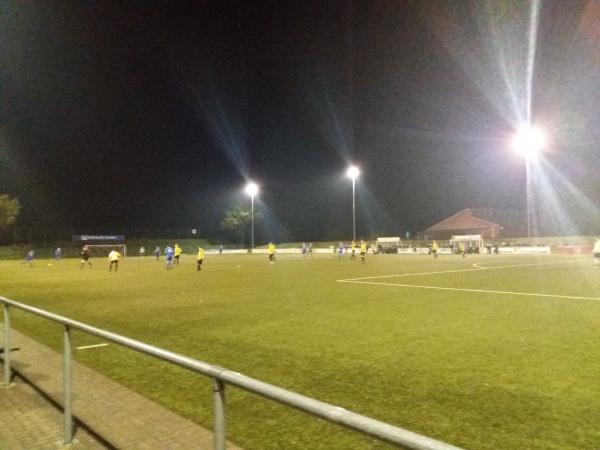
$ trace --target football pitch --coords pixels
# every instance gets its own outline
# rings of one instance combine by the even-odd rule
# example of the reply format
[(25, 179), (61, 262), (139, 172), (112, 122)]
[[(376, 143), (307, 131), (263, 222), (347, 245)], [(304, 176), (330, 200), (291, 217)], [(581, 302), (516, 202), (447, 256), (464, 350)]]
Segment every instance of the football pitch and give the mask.
[[(116, 273), (109, 273), (107, 258), (94, 258), (92, 268), (79, 268), (79, 260), (37, 260), (32, 268), (17, 261), (0, 261), (0, 295), (257, 378), (276, 385), (467, 449), (579, 449), (600, 447), (600, 270), (593, 268), (591, 256), (441, 256), (437, 259), (424, 255), (369, 255), (365, 264), (332, 255), (280, 255), (275, 264), (268, 264), (266, 255), (207, 255), (202, 272), (196, 272), (193, 255), (184, 255), (181, 264), (169, 271), (153, 258), (126, 257)], [(227, 438), (247, 449), (351, 449), (384, 448), (388, 445), (233, 388), (227, 388)], [(77, 360), (208, 428), (213, 424), (210, 380), (112, 344), (74, 351)], [(61, 351), (62, 330), (57, 324), (14, 310), (11, 315), (13, 327)], [(101, 340), (74, 331), (73, 347), (99, 344)]]

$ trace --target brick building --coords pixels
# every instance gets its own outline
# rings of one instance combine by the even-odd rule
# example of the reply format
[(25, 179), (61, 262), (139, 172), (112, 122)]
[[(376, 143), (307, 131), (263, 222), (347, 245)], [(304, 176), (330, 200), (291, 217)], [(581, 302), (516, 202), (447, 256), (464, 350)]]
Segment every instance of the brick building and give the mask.
[(480, 235), (485, 239), (494, 239), (500, 237), (517, 237), (527, 235), (526, 222), (518, 210), (502, 210), (490, 208), (467, 208), (428, 228), (423, 233), (428, 239), (447, 239), (454, 235)]

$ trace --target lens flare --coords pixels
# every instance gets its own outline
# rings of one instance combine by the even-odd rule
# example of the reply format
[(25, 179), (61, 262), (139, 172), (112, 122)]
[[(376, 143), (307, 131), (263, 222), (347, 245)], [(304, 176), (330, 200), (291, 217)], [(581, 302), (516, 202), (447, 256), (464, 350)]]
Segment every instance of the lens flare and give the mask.
[(259, 189), (257, 184), (253, 182), (251, 182), (246, 185), (245, 190), (246, 194), (247, 194), (252, 197), (253, 197), (258, 193)]
[(350, 179), (355, 180), (357, 179), (360, 174), (360, 170), (355, 166), (353, 165), (349, 167), (346, 173), (346, 174)]
[(513, 139), (512, 146), (514, 150), (525, 157), (526, 159), (531, 160), (536, 159), (540, 151), (544, 148), (546, 140), (542, 131), (533, 127), (522, 127), (518, 132)]

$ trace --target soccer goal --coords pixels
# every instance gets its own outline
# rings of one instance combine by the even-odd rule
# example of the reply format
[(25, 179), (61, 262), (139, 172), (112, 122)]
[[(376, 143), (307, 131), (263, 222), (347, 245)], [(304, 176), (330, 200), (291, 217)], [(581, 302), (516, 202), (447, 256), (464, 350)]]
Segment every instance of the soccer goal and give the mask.
[(108, 256), (111, 250), (117, 250), (124, 258), (127, 254), (127, 246), (124, 244), (86, 244), (90, 256)]

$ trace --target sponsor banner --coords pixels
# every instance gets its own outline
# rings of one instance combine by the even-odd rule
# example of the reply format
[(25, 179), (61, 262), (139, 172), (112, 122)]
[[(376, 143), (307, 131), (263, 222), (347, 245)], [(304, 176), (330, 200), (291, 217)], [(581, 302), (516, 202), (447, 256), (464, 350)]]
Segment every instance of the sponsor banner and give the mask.
[(560, 245), (555, 247), (559, 254), (588, 254), (592, 253), (593, 245)]
[(125, 235), (73, 235), (72, 238), (73, 241), (125, 241)]
[(525, 246), (523, 247), (498, 247), (498, 254), (550, 254), (551, 250), (550, 246)]
[[(276, 247), (276, 254), (302, 254), (302, 248), (287, 248), (277, 249)], [(313, 248), (313, 253), (317, 254), (331, 254), (334, 252), (333, 247), (328, 248)], [(265, 248), (258, 248), (253, 250), (253, 253), (258, 254), (267, 254), (268, 250)]]
[(419, 247), (417, 248), (398, 248), (398, 254), (428, 254), (430, 250), (429, 248), (425, 247)]
[[(221, 254), (244, 254), (248, 253), (249, 249), (223, 249)], [(220, 254), (218, 249), (212, 249), (204, 251), (207, 253), (205, 254), (216, 255)]]
[[(276, 249), (276, 253), (279, 254), (301, 254), (302, 250), (299, 248), (282, 248), (280, 249)], [(264, 253), (268, 252), (265, 249)]]
[(515, 248), (513, 247), (498, 247), (498, 254), (514, 254), (515, 252)]
[(551, 247), (549, 246), (534, 246), (530, 247), (518, 247), (517, 249), (517, 253), (520, 254), (551, 254)]

